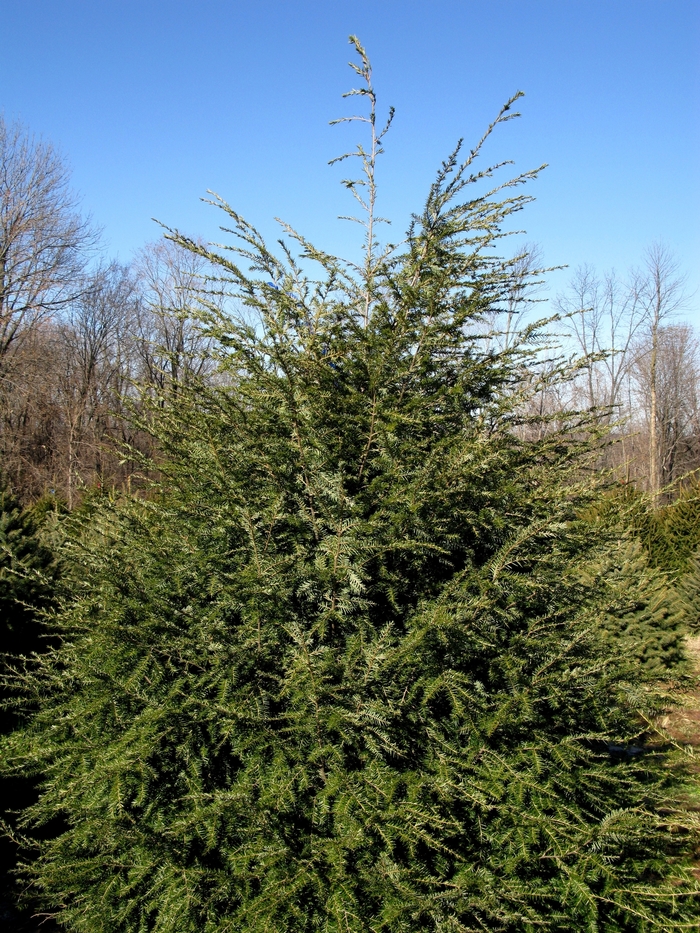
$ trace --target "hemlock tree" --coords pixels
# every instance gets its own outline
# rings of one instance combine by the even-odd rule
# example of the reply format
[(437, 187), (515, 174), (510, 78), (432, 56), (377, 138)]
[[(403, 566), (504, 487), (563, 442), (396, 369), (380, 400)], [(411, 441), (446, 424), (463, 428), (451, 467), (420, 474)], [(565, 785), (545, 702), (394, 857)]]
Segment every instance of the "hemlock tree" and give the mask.
[[(48, 506), (47, 502), (39, 503), (36, 510), (23, 510), (9, 488), (0, 486), (0, 668), (20, 656), (26, 657), (46, 649), (41, 616), (51, 603), (57, 568), (51, 552), (42, 541), (39, 532), (42, 507)], [(16, 811), (27, 806), (36, 796), (33, 782), (22, 777), (1, 777), (0, 782), (0, 799), (2, 803), (2, 818), (12, 825)], [(0, 843), (0, 916), (4, 916), (5, 901), (11, 897), (12, 880), (10, 873), (15, 866), (17, 847), (10, 838), (1, 838)], [(0, 736), (9, 733), (18, 726), (17, 712), (13, 707), (11, 693), (0, 686), (0, 701), (8, 701), (8, 706), (0, 710)]]
[[(512, 98), (466, 160), (459, 147), (444, 164), (401, 248), (381, 250), (376, 244), (375, 160), (381, 148), (369, 62), (354, 37), (372, 145), (358, 150), (365, 178), (346, 182), (366, 210), (365, 263), (345, 264), (286, 229), (304, 257), (297, 261), (285, 243), (278, 259), (251, 226), (220, 200), (239, 245), (217, 254), (174, 234), (174, 239), (212, 263), (210, 331), (221, 347), (222, 384), (181, 387), (176, 406), (154, 405), (152, 426), (163, 448), (162, 483), (148, 500), (98, 501), (75, 529), (65, 555), (73, 567), (56, 621), (62, 644), (21, 681), (35, 716), (3, 749), (10, 768), (42, 776), (42, 797), (25, 815), (27, 827), (60, 818), (64, 830), (26, 855), (31, 892), (71, 931), (252, 931), (364, 931), (677, 930), (694, 928), (700, 909), (685, 855), (693, 845), (692, 827), (674, 803), (680, 778), (667, 752), (645, 742), (644, 733), (661, 702), (653, 683), (659, 672), (640, 663), (621, 593), (638, 586), (651, 615), (655, 584), (610, 515), (593, 526), (583, 518), (597, 494), (586, 474), (596, 425), (573, 413), (535, 431), (522, 418), (541, 331), (531, 326), (501, 352), (483, 331), (523, 264), (494, 256), (505, 222), (529, 200), (515, 189), (535, 171), (473, 196), (496, 169), (475, 170), (476, 159), (495, 127), (511, 118)], [(672, 614), (656, 613), (659, 639), (679, 640)], [(220, 315), (220, 292), (237, 295), (246, 315)], [(312, 261), (322, 270), (316, 281), (305, 274)], [(609, 636), (618, 619), (624, 639)]]

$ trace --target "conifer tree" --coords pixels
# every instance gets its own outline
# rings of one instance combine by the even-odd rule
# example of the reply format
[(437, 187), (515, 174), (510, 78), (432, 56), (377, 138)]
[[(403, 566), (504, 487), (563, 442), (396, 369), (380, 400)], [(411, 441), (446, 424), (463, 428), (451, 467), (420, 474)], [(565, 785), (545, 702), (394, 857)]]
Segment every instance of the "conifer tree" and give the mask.
[[(17, 657), (28, 657), (45, 649), (45, 632), (41, 623), (41, 615), (51, 603), (57, 568), (52, 553), (41, 540), (37, 519), (41, 504), (35, 509), (23, 510), (9, 488), (0, 488), (0, 667), (15, 663)], [(27, 806), (36, 795), (32, 781), (22, 777), (0, 777), (0, 797), (3, 818), (13, 824), (16, 811)], [(3, 837), (0, 841), (0, 918), (13, 898), (13, 879), (11, 873), (16, 861), (17, 847), (11, 839)], [(18, 726), (18, 715), (10, 692), (0, 687), (0, 699), (8, 704), (0, 713), (0, 735), (8, 734)]]
[(28, 654), (41, 648), (41, 627), (36, 621), (36, 614), (49, 603), (51, 594), (51, 578), (54, 574), (54, 561), (52, 553), (44, 544), (39, 536), (34, 509), (24, 510), (8, 488), (0, 488), (0, 650), (4, 654), (16, 655)]
[[(676, 499), (659, 510), (656, 519), (657, 534), (649, 534), (649, 550), (656, 564), (676, 575), (681, 575), (691, 569), (695, 556), (700, 549), (700, 489), (697, 481), (681, 489)], [(648, 523), (652, 524), (653, 516), (649, 516)]]
[(624, 492), (624, 497), (628, 501), (629, 521), (652, 564), (673, 577), (681, 575), (687, 570), (700, 543), (699, 516), (697, 493), (689, 495), (682, 489), (678, 498), (658, 508), (653, 508), (647, 497), (639, 491), (628, 488)]
[[(70, 930), (94, 933), (246, 933), (586, 930), (626, 931), (691, 929), (700, 917), (697, 889), (686, 863), (694, 831), (675, 803), (681, 776), (668, 754), (644, 740), (659, 703), (657, 666), (639, 663), (645, 649), (628, 624), (623, 638), (607, 635), (630, 611), (620, 594), (638, 587), (637, 616), (654, 615), (655, 583), (611, 518), (593, 524), (583, 518), (598, 494), (589, 475), (597, 426), (585, 415), (559, 413), (557, 424), (524, 416), (542, 333), (534, 324), (499, 352), (482, 326), (522, 282), (521, 263), (496, 256), (507, 220), (530, 200), (517, 189), (537, 172), (492, 185), (498, 166), (477, 170), (477, 160), (496, 127), (515, 117), (509, 100), (473, 151), (458, 146), (442, 167), (402, 246), (382, 248), (377, 241), (375, 169), (383, 138), (367, 54), (353, 39), (371, 143), (356, 152), (365, 174), (345, 182), (364, 212), (365, 260), (355, 266), (329, 255), (289, 228), (277, 253), (227, 203), (215, 198), (235, 239), (228, 251), (214, 252), (173, 232), (173, 239), (211, 262), (213, 299), (202, 315), (220, 346), (221, 384), (183, 386), (173, 406), (155, 404), (150, 425), (161, 446), (160, 483), (148, 499), (102, 500), (75, 529), (64, 556), (72, 569), (55, 623), (62, 643), (23, 682), (34, 719), (4, 747), (8, 767), (42, 776), (42, 797), (26, 814), (27, 827), (61, 817), (64, 830), (26, 855), (29, 889)], [(676, 637), (673, 614), (656, 613), (658, 638)], [(241, 311), (222, 315), (221, 292), (237, 297)]]

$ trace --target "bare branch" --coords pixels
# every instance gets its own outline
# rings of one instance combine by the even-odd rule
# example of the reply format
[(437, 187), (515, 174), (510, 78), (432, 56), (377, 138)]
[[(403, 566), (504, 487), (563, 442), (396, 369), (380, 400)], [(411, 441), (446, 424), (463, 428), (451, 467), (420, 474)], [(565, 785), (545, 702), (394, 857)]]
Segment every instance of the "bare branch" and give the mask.
[(30, 329), (57, 310), (64, 307), (76, 296), (76, 283), (87, 261), (89, 249), (95, 245), (97, 235), (89, 223), (78, 214), (76, 197), (69, 188), (69, 175), (64, 161), (51, 145), (34, 139), (19, 123), (8, 125), (0, 115), (0, 370), (6, 356)]

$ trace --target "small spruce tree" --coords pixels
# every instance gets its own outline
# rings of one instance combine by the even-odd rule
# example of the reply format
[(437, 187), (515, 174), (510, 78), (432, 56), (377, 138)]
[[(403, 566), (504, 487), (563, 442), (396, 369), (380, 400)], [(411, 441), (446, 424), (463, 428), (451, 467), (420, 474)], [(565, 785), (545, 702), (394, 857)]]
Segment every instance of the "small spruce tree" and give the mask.
[[(484, 334), (484, 324), (522, 282), (521, 264), (495, 255), (507, 220), (530, 200), (517, 188), (538, 173), (530, 172), (479, 193), (498, 167), (476, 170), (477, 158), (494, 129), (514, 116), (512, 98), (466, 158), (460, 144), (442, 167), (402, 247), (377, 246), (375, 164), (382, 140), (367, 54), (353, 37), (371, 144), (357, 150), (365, 175), (345, 182), (365, 212), (365, 260), (355, 266), (328, 255), (292, 230), (277, 255), (231, 207), (217, 199), (237, 240), (228, 252), (213, 252), (172, 232), (173, 239), (212, 262), (211, 289), (237, 296), (242, 311), (224, 317), (219, 295), (202, 314), (221, 348), (221, 383), (183, 387), (174, 405), (154, 405), (151, 429), (160, 441), (162, 482), (149, 499), (101, 500), (67, 545), (71, 579), (55, 621), (61, 642), (23, 683), (35, 711), (31, 724), (4, 747), (8, 767), (42, 776), (42, 796), (24, 817), (28, 827), (61, 817), (65, 830), (27, 854), (25, 873), (30, 890), (68, 929), (88, 933), (247, 933), (584, 930), (631, 931), (691, 929), (700, 917), (698, 889), (685, 862), (693, 830), (674, 802), (680, 779), (669, 755), (645, 743), (644, 733), (660, 702), (654, 685), (660, 669), (639, 662), (645, 649), (625, 621), (623, 638), (608, 635), (631, 611), (621, 594), (638, 588), (637, 617), (654, 614), (655, 584), (615, 524), (583, 519), (598, 493), (589, 475), (597, 426), (585, 416), (558, 413), (557, 425), (524, 416), (542, 333), (534, 324), (500, 352)], [(673, 614), (656, 613), (660, 639), (674, 632)]]

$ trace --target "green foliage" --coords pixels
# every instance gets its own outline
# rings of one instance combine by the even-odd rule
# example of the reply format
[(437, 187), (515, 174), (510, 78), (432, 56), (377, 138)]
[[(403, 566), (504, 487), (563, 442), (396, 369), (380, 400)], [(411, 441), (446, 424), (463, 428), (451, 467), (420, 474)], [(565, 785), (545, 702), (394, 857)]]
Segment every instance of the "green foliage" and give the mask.
[(687, 626), (690, 632), (697, 636), (700, 632), (700, 553), (693, 560), (687, 572), (680, 579), (679, 589), (685, 601)]
[[(631, 540), (624, 540), (616, 547), (612, 545), (597, 562), (593, 562), (588, 571), (592, 587), (595, 579), (603, 577), (611, 600), (608, 612), (601, 621), (601, 637), (608, 641), (610, 650), (621, 651), (631, 658), (646, 677), (674, 677), (688, 669), (684, 639), (692, 624), (692, 615), (685, 591), (664, 573), (649, 565), (648, 558), (638, 543)], [(594, 589), (594, 599), (601, 595)]]
[(651, 564), (667, 575), (668, 581), (665, 593), (666, 598), (675, 604), (683, 616), (683, 629), (695, 633), (700, 629), (700, 487), (696, 481), (681, 489), (676, 499), (660, 508), (652, 509), (641, 495), (630, 496), (630, 525), (635, 535), (642, 544)]
[(40, 511), (22, 509), (18, 502), (6, 488), (0, 491), (0, 627), (0, 651), (14, 655), (31, 653), (40, 647), (40, 629), (35, 620), (37, 611), (47, 604), (50, 587), (47, 577), (52, 575), (53, 555), (42, 543), (37, 533), (37, 525), (43, 517)]
[(696, 555), (700, 550), (700, 485), (696, 481), (682, 488), (674, 500), (664, 506), (654, 509), (649, 508), (642, 496), (636, 496), (635, 506), (632, 511), (632, 524), (655, 566), (677, 577), (692, 569)]
[[(75, 525), (64, 556), (71, 569), (55, 625), (61, 642), (19, 686), (35, 709), (32, 724), (5, 744), (9, 768), (42, 776), (42, 797), (26, 814), (27, 827), (62, 818), (65, 829), (27, 855), (26, 875), (34, 892), (68, 929), (92, 933), (269, 931), (631, 931), (691, 929), (700, 917), (696, 888), (684, 861), (693, 831), (674, 802), (680, 773), (667, 753), (646, 747), (643, 732), (661, 703), (653, 684), (673, 663), (639, 663), (655, 625), (679, 653), (672, 614), (658, 611), (659, 583), (610, 520), (593, 525), (580, 517), (599, 495), (586, 476), (596, 424), (559, 412), (559, 426), (525, 415), (540, 331), (531, 326), (506, 351), (495, 351), (483, 324), (522, 281), (518, 263), (494, 255), (504, 222), (529, 199), (513, 192), (532, 172), (485, 193), (470, 195), (495, 170), (473, 171), (484, 140), (462, 163), (459, 148), (444, 165), (401, 250), (376, 246), (370, 197), (365, 265), (356, 268), (320, 251), (289, 229), (303, 256), (272, 255), (256, 231), (221, 201), (239, 245), (220, 255), (178, 238), (213, 264), (211, 288), (237, 296), (241, 314), (207, 316), (222, 348), (220, 387), (184, 386), (174, 408), (154, 402), (151, 426), (163, 450), (162, 484), (149, 501), (99, 499)], [(360, 152), (373, 191), (375, 102), (367, 59), (356, 42), (371, 109), (372, 148)], [(316, 281), (303, 271), (313, 260), (321, 271)], [(510, 101), (491, 128), (511, 118)]]
[[(53, 555), (40, 538), (39, 527), (45, 517), (43, 508), (24, 510), (6, 487), (0, 491), (0, 658), (3, 669), (9, 664), (14, 665), (19, 656), (27, 657), (45, 648), (45, 630), (41, 622), (41, 615), (51, 604), (56, 571)], [(15, 811), (27, 806), (37, 796), (32, 781), (22, 778), (0, 778), (0, 798), (2, 802), (3, 818), (13, 824)], [(0, 902), (11, 897), (12, 881), (10, 874), (16, 859), (16, 845), (9, 839), (3, 838), (0, 842)], [(13, 696), (5, 689), (0, 688), (0, 734), (10, 733), (18, 724), (17, 709), (11, 702)]]

